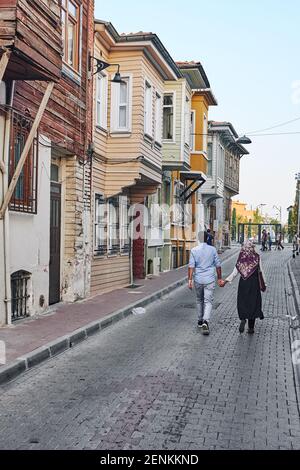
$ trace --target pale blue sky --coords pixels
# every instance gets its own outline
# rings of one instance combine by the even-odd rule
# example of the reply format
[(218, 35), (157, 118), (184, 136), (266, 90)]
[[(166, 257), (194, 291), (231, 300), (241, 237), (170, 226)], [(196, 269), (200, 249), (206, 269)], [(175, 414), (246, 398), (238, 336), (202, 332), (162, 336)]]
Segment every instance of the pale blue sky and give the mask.
[[(95, 17), (112, 22), (119, 32), (151, 31), (157, 34), (175, 60), (201, 60), (220, 106), (211, 109), (210, 119), (231, 121), (239, 134), (259, 130), (300, 117), (300, 62), (299, 58), (300, 44), (299, 26), (300, 22), (300, 0), (191, 0), (187, 1), (165, 0), (139, 1), (135, 0), (96, 0)], [(299, 131), (298, 135), (265, 136), (253, 137), (253, 144), (248, 147), (251, 155), (242, 159), (241, 166), (241, 181), (239, 198), (253, 206), (263, 203), (267, 204), (263, 211), (274, 214), (273, 205), (282, 206), (283, 219), (286, 219), (286, 209), (293, 201), (295, 193), (294, 173), (300, 171), (300, 121), (267, 132), (288, 132)]]

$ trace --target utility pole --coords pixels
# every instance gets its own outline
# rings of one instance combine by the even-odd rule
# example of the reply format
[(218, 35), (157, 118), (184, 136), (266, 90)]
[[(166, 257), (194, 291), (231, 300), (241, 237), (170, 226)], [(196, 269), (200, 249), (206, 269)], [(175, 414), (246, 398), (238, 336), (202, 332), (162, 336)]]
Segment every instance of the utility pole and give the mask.
[(300, 172), (295, 175), (295, 178), (297, 182), (297, 186), (298, 202), (298, 211), (297, 228), (297, 234), (299, 237), (300, 227)]

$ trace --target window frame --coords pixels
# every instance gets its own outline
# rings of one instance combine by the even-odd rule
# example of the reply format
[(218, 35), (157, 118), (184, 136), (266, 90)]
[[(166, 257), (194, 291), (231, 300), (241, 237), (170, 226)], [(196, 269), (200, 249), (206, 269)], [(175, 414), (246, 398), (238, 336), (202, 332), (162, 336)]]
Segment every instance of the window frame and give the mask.
[[(175, 143), (176, 141), (176, 118), (175, 114), (176, 110), (176, 92), (174, 91), (170, 91), (163, 93), (162, 106), (162, 142), (167, 143)], [(166, 108), (170, 108), (170, 106), (173, 110), (173, 116), (172, 129), (173, 133), (172, 138), (164, 138), (164, 130), (165, 116), (164, 112)], [(165, 105), (164, 102), (164, 98), (169, 95), (171, 95), (173, 100), (172, 105)]]
[[(107, 211), (106, 202), (103, 193), (95, 193), (94, 196), (94, 256), (104, 256), (107, 252)], [(104, 210), (104, 220), (102, 224), (97, 218), (97, 210), (101, 204)], [(97, 235), (97, 230), (102, 229), (105, 234), (103, 238), (103, 243), (101, 244), (97, 243), (99, 239)]]
[(201, 149), (205, 152), (207, 152), (208, 138), (208, 120), (206, 114), (204, 114), (203, 117), (203, 140), (202, 138), (203, 149)]
[(196, 133), (196, 111), (192, 109), (191, 108), (190, 119), (190, 148), (191, 152), (194, 152), (196, 149), (195, 141)]
[[(27, 155), (21, 172), (18, 178), (17, 183), (9, 203), (9, 210), (17, 212), (32, 214), (37, 214), (38, 198), (38, 171), (39, 149), (39, 133), (38, 130)], [(8, 177), (10, 182), (13, 176), (31, 129), (32, 124), (32, 120), (30, 116), (24, 115), (13, 111), (10, 135), (10, 145), (9, 160)], [(18, 158), (17, 156), (16, 147), (20, 142), (20, 138), (23, 140), (19, 148)]]
[(144, 92), (144, 134), (152, 139), (153, 137), (153, 87), (150, 81), (151, 80), (146, 79), (145, 81)]
[[(132, 74), (126, 74), (126, 76), (122, 76), (122, 80), (127, 82), (127, 103), (125, 104), (120, 102), (120, 98), (121, 84), (116, 83), (112, 82), (111, 85), (111, 134), (120, 134), (124, 133), (126, 134), (131, 133), (132, 125), (132, 93), (133, 79)], [(127, 107), (126, 115), (127, 119), (126, 126), (122, 128), (119, 124), (120, 122), (120, 107), (126, 105)]]
[[(106, 131), (108, 127), (107, 123), (108, 91), (108, 75), (104, 72), (98, 73), (96, 78), (95, 93), (95, 126)], [(98, 104), (99, 106), (99, 112), (98, 109)]]
[[(207, 160), (207, 177), (212, 178), (213, 174), (213, 144), (212, 142), (208, 142), (207, 147), (207, 152), (206, 156)], [(211, 151), (208, 150), (210, 147)], [(209, 171), (209, 167), (210, 169), (212, 171)]]
[[(61, 13), (62, 29), (63, 51), (63, 60), (64, 64), (77, 74), (81, 74), (81, 49), (80, 45), (81, 41), (81, 34), (82, 12), (82, 7), (81, 3), (77, 0), (61, 0)], [(75, 46), (73, 52), (73, 63), (69, 62), (68, 26), (70, 22), (75, 27), (74, 30), (75, 31), (74, 42)], [(76, 17), (69, 11), (69, 3), (73, 4), (76, 9)], [(63, 22), (63, 14), (65, 19), (65, 22)]]
[(162, 130), (163, 132), (162, 125), (163, 125), (162, 118), (162, 95), (156, 91), (155, 96), (155, 108), (154, 113), (155, 111), (154, 126), (154, 139), (157, 144), (162, 145)]
[(184, 119), (184, 137), (185, 145), (189, 146), (190, 148), (190, 141), (191, 129), (190, 131), (191, 125), (190, 113), (191, 109), (190, 104), (190, 99), (186, 94), (185, 100)]

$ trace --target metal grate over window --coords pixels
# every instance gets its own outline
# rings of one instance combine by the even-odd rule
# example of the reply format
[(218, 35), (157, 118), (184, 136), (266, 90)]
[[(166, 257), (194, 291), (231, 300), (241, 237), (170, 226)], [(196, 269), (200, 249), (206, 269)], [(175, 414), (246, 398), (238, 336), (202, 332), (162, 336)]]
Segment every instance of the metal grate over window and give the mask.
[(28, 300), (30, 296), (28, 292), (28, 286), (31, 275), (29, 272), (22, 270), (16, 272), (11, 275), (11, 293), (12, 299), (11, 304), (12, 322), (22, 318), (29, 316), (28, 311)]
[[(13, 211), (24, 212), (33, 214), (37, 214), (37, 175), (38, 153), (38, 134), (37, 134), (27, 156), (9, 205), (9, 209)], [(9, 175), (9, 181), (13, 178), (14, 173), (21, 156), (23, 150), (32, 125), (32, 118), (28, 115), (23, 115), (14, 111), (12, 113), (12, 121), (10, 141)]]

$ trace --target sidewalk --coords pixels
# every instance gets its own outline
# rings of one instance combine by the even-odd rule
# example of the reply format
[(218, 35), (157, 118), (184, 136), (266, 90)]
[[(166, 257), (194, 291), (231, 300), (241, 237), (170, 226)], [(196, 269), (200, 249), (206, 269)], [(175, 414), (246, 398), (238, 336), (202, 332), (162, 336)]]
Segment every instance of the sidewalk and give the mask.
[[(30, 368), (66, 350), (112, 324), (131, 314), (134, 307), (142, 307), (150, 303), (187, 282), (187, 267), (183, 267), (149, 279), (138, 281), (139, 288), (123, 288), (91, 298), (87, 300), (70, 304), (58, 304), (53, 310), (34, 318), (29, 318), (9, 326), (0, 329), (0, 341), (5, 341), (6, 351), (6, 366), (0, 366), (0, 384), (4, 383)], [(237, 246), (219, 256), (224, 261), (234, 256), (238, 250)]]

